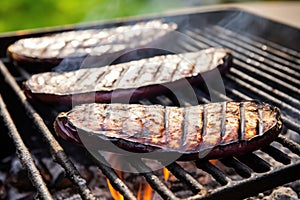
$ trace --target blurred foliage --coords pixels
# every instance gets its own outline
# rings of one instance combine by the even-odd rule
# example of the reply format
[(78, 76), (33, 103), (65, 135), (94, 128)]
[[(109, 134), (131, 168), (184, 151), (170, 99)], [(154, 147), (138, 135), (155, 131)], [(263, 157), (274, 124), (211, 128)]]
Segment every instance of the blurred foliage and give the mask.
[(183, 3), (179, 0), (84, 0), (86, 1), (78, 0), (39, 0), (35, 1), (31, 0), (0, 0), (0, 32), (5, 32), (9, 31), (45, 27), (76, 23), (99, 20), (138, 15), (148, 13), (157, 13), (171, 8), (180, 7)]
[(64, 25), (92, 21), (116, 18), (143, 14), (148, 13), (157, 13), (171, 9), (186, 6), (190, 6), (230, 2), (243, 2), (248, 0), (83, 0), (39, 0), (35, 1), (31, 0), (0, 0), (0, 32), (5, 32), (17, 30)]

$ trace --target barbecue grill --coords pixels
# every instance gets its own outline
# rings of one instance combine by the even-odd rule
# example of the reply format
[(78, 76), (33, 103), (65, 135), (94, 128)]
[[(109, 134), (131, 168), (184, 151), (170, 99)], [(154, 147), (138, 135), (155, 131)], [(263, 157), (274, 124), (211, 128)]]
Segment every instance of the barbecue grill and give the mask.
[[(206, 48), (219, 46), (231, 49), (235, 58), (234, 65), (223, 79), (226, 91), (226, 95), (213, 91), (209, 93), (205, 86), (194, 87), (199, 104), (219, 100), (233, 100), (258, 99), (280, 107), (282, 117), (286, 130), (272, 143), (262, 149), (243, 156), (226, 158), (216, 161), (200, 160), (185, 163), (175, 162), (165, 166), (180, 183), (180, 190), (169, 182), (163, 180), (161, 174), (149, 171), (138, 175), (144, 178), (155, 192), (163, 199), (225, 199), (230, 198), (239, 199), (255, 195), (259, 193), (296, 180), (300, 178), (300, 145), (289, 137), (289, 133), (300, 134), (300, 102), (299, 97), (300, 79), (300, 47), (296, 44), (300, 43), (300, 31), (296, 29), (238, 9), (223, 9), (206, 12), (195, 12), (151, 17), (135, 19), (112, 21), (101, 23), (38, 30), (4, 35), (0, 36), (0, 54), (1, 58), (0, 67), (1, 94), (0, 98), (1, 122), (1, 132), (0, 136), (1, 150), (1, 161), (3, 166), (0, 170), (5, 170), (5, 159), (16, 151), (21, 164), (27, 172), (38, 198), (45, 199), (52, 199), (55, 192), (50, 183), (42, 177), (42, 172), (35, 161), (37, 157), (50, 158), (51, 162), (56, 162), (62, 167), (62, 171), (71, 182), (72, 187), (76, 189), (74, 194), (79, 194), (82, 199), (94, 199), (98, 196), (88, 185), (87, 181), (80, 173), (77, 163), (85, 165), (96, 164), (115, 189), (126, 199), (137, 199), (136, 194), (126, 181), (121, 179), (120, 174), (110, 167), (107, 160), (93, 160), (83, 148), (75, 146), (56, 138), (52, 126), (53, 120), (61, 108), (28, 101), (20, 87), (22, 83), (30, 73), (8, 61), (6, 57), (6, 49), (8, 45), (20, 38), (40, 36), (45, 34), (78, 29), (112, 27), (155, 19), (162, 19), (167, 22), (176, 22), (179, 27), (178, 31), (188, 36), (176, 42), (172, 41), (174, 50), (178, 52), (194, 51)], [(142, 100), (138, 103), (147, 104), (178, 105), (178, 102), (171, 93)], [(202, 185), (195, 176), (199, 170), (211, 177), (214, 187)], [(147, 165), (141, 161), (128, 161), (136, 170), (149, 169)], [(183, 98), (184, 105), (190, 105), (195, 103)], [(228, 169), (233, 170), (234, 177), (227, 173)], [(195, 166), (191, 172), (189, 165)]]

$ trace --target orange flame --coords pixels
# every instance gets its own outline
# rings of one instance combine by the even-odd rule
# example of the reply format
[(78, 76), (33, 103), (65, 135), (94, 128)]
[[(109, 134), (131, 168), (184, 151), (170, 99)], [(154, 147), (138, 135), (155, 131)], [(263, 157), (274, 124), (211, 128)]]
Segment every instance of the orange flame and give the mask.
[(210, 163), (215, 165), (218, 161), (219, 160), (214, 159), (213, 160), (209, 160)]
[(137, 196), (137, 200), (141, 200), (142, 190), (142, 185), (140, 182)]
[(123, 194), (122, 196), (118, 191), (117, 191), (113, 188), (109, 180), (107, 178), (107, 184), (109, 189), (112, 196), (115, 200), (124, 200)]
[(151, 200), (152, 198), (152, 190), (151, 186), (147, 183), (145, 187), (144, 194), (144, 200)]
[[(107, 184), (111, 194), (114, 199), (115, 200), (124, 200), (123, 194), (122, 196), (118, 191), (117, 191), (113, 188), (109, 180), (110, 179), (105, 179), (107, 180)], [(123, 176), (121, 172), (122, 171), (117, 171), (116, 169), (116, 172), (120, 178), (121, 179), (122, 179), (122, 175)]]
[[(138, 193), (137, 196), (137, 200), (151, 200), (152, 198), (152, 190), (151, 186), (147, 183), (144, 188), (144, 192), (142, 189), (142, 184), (139, 185)], [(143, 192), (143, 197), (142, 195)]]
[(164, 166), (163, 171), (165, 181), (167, 181), (168, 180), (170, 175), (170, 171), (165, 167)]

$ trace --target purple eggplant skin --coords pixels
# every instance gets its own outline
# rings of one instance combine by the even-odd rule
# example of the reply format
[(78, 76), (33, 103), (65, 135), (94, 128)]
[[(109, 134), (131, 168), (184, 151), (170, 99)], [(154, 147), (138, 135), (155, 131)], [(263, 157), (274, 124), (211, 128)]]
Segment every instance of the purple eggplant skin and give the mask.
[[(54, 123), (54, 128), (58, 136), (68, 141), (81, 145), (83, 144), (79, 136), (79, 132), (84, 135), (85, 140), (87, 139), (89, 146), (107, 151), (112, 151), (118, 153), (123, 153), (115, 148), (111, 148), (104, 143), (111, 142), (122, 150), (141, 154), (147, 157), (147, 153), (154, 152), (162, 155), (175, 154), (179, 155), (178, 160), (187, 161), (199, 159), (216, 159), (231, 156), (237, 156), (251, 152), (263, 147), (275, 140), (278, 135), (282, 130), (283, 125), (280, 116), (280, 112), (278, 108), (256, 101), (245, 101), (241, 102), (234, 102), (212, 103), (184, 108), (172, 107), (165, 107), (157, 105), (152, 105), (148, 106), (133, 104), (126, 105), (122, 104), (85, 104), (74, 107), (71, 111), (59, 114)], [(129, 112), (125, 117), (124, 113), (124, 109)], [(93, 113), (88, 116), (86, 115), (93, 109)], [(93, 116), (98, 116), (96, 121)]]

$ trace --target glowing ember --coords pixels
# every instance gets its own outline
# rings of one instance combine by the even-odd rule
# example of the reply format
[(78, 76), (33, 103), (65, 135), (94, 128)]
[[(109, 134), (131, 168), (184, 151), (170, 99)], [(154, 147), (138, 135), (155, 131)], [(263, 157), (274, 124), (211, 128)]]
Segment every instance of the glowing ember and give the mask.
[(138, 193), (137, 196), (137, 200), (151, 200), (152, 198), (152, 190), (151, 186), (147, 183), (144, 188), (144, 191), (142, 188), (142, 184), (139, 185)]
[(170, 171), (165, 167), (164, 166), (163, 171), (165, 181), (167, 181), (168, 180), (170, 175)]

